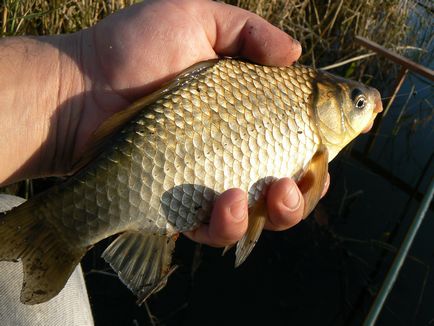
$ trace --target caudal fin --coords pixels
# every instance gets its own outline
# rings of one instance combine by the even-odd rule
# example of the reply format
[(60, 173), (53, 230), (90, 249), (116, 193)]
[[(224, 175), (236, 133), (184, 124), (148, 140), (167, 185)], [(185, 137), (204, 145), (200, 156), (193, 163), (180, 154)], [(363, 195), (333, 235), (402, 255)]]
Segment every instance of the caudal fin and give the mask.
[(62, 289), (73, 271), (87, 250), (87, 248), (83, 248), (79, 250), (72, 250), (43, 219), (36, 217), (32, 215), (33, 210), (32, 203), (28, 202), (14, 209), (4, 216), (0, 216), (0, 261), (22, 261), (24, 275), (20, 301), (26, 304), (35, 304), (45, 302), (57, 295)]

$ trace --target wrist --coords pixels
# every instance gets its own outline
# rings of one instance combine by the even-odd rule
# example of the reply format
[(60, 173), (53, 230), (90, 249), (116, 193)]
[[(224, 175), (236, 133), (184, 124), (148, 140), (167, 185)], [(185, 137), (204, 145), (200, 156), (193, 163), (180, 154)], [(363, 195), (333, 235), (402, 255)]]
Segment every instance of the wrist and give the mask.
[(65, 136), (75, 127), (69, 123), (73, 116), (79, 115), (81, 108), (77, 103), (83, 88), (83, 82), (77, 58), (79, 58), (79, 35), (75, 34), (68, 35), (39, 37), (16, 37), (3, 39), (0, 43), (0, 102), (2, 109), (0, 113), (0, 151), (5, 159), (0, 160), (0, 185), (14, 182), (23, 179), (63, 173), (68, 171), (68, 148), (74, 147), (73, 140)]

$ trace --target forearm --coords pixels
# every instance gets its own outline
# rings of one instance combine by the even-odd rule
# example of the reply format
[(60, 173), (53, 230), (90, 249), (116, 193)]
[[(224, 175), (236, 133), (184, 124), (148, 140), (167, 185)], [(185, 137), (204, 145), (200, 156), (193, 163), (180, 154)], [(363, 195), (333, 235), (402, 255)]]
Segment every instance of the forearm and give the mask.
[(67, 162), (68, 158), (74, 145), (69, 143), (68, 137), (56, 137), (60, 133), (67, 135), (66, 129), (75, 127), (68, 122), (80, 120), (69, 118), (80, 113), (81, 109), (77, 104), (77, 97), (83, 87), (82, 75), (79, 70), (77, 60), (80, 56), (72, 51), (80, 47), (75, 46), (77, 35), (71, 35), (40, 37), (13, 37), (0, 40), (0, 185), (14, 182), (21, 179), (42, 176), (48, 173), (62, 173), (63, 166), (54, 166), (61, 162)]

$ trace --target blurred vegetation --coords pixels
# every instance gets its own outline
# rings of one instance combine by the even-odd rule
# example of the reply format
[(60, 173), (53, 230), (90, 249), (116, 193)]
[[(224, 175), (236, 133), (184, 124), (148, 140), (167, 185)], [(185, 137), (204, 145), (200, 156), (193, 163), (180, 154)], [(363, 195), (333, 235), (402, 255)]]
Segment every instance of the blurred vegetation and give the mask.
[[(408, 31), (407, 20), (410, 12), (416, 3), (410, 1), (390, 0), (351, 0), (347, 1), (325, 0), (230, 0), (229, 2), (257, 13), (300, 41), (303, 48), (303, 53), (300, 62), (320, 68), (367, 53), (368, 51), (354, 42), (354, 36), (358, 35), (369, 39), (390, 49), (397, 50), (404, 44), (405, 36)], [(369, 83), (372, 78), (382, 71), (390, 72), (394, 66), (385, 60), (372, 56), (360, 61), (356, 61), (337, 70), (339, 74)]]
[[(417, 4), (413, 1), (389, 0), (351, 0), (347, 1), (320, 0), (226, 0), (225, 2), (253, 11), (301, 41), (304, 51), (300, 62), (318, 67), (323, 67), (368, 52), (353, 42), (355, 34), (366, 37), (388, 48), (402, 50), (404, 43), (409, 41), (404, 37), (408, 33), (407, 20), (412, 8)], [(15, 0), (4, 0), (0, 12), (1, 36), (20, 35), (41, 35), (73, 32), (93, 25), (105, 16), (137, 1), (95, 0), (68, 1), (54, 0), (50, 1), (38, 0), (19, 1)], [(390, 71), (391, 65), (375, 58), (370, 57), (365, 60), (355, 62), (338, 72), (347, 76), (366, 81), (380, 71)]]
[(114, 1), (106, 0), (80, 0), (76, 1), (68, 0), (51, 0), (47, 1), (41, 0), (3, 0), (0, 10), (1, 32), (0, 36), (23, 35), (42, 35), (66, 33), (74, 32), (84, 28), (90, 27), (106, 16), (137, 1), (125, 0), (127, 1), (118, 0)]

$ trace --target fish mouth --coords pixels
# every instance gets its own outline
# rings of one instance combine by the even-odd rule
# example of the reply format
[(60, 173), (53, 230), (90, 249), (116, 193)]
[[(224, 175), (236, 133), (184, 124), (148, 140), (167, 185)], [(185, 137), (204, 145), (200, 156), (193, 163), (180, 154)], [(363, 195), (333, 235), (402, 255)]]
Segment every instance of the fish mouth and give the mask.
[(382, 101), (381, 100), (381, 96), (378, 90), (374, 89), (374, 95), (375, 99), (374, 100), (375, 104), (374, 113), (378, 113), (377, 114), (383, 111)]
[(362, 131), (362, 133), (367, 133), (372, 129), (374, 122), (375, 116)]
[(370, 131), (372, 128), (376, 117), (379, 112), (380, 114), (383, 110), (382, 102), (381, 100), (381, 96), (378, 90), (374, 89), (374, 100), (375, 106), (373, 111), (373, 115), (367, 126), (363, 129), (362, 133), (366, 133)]

